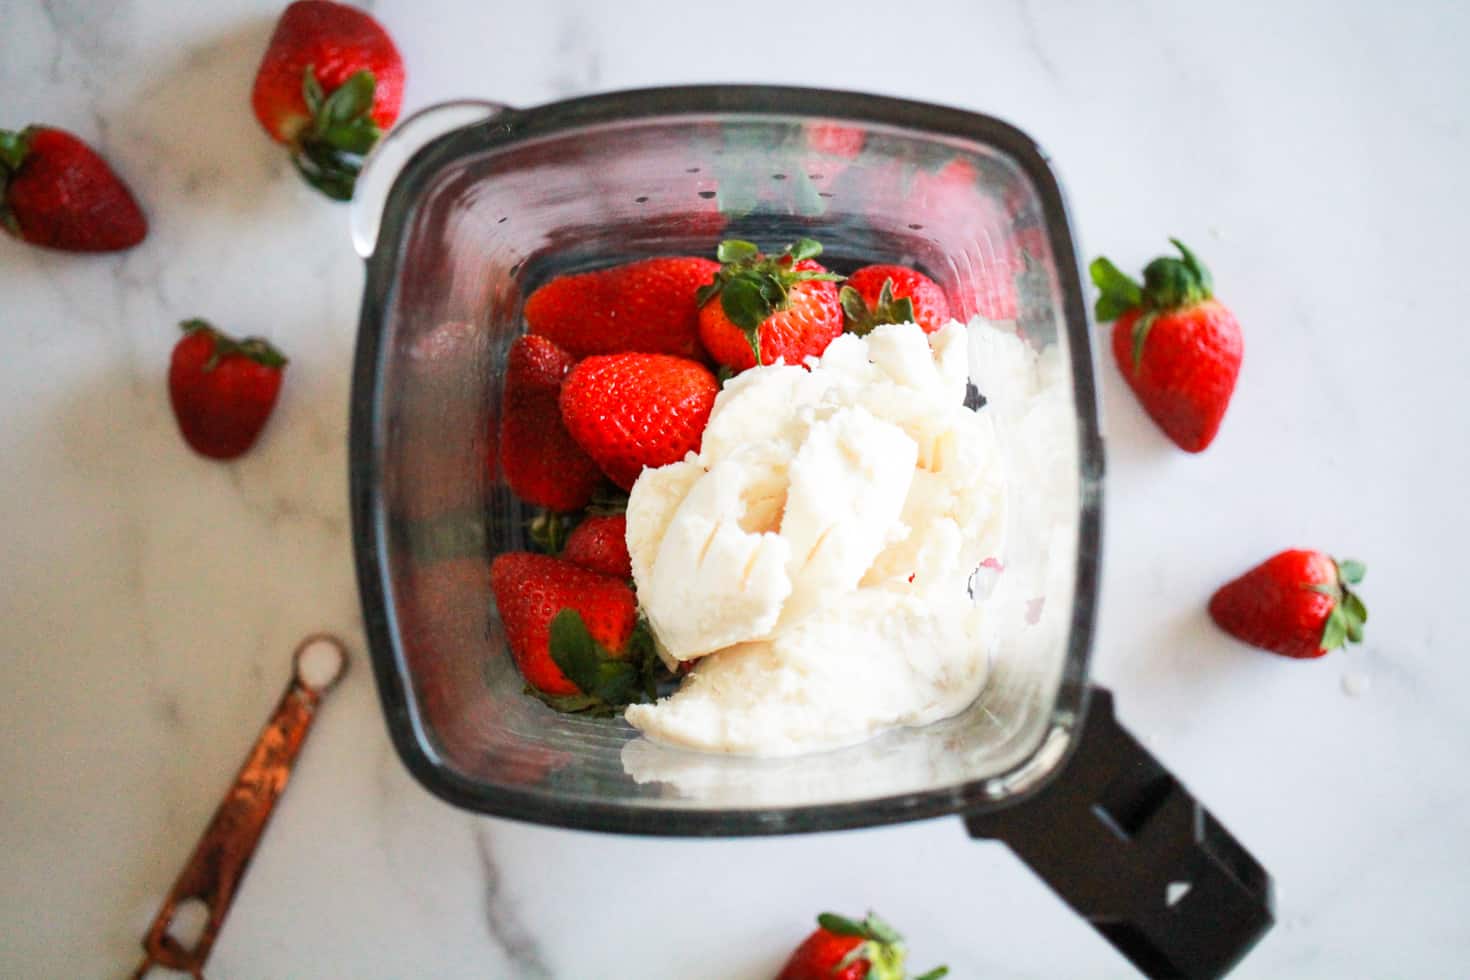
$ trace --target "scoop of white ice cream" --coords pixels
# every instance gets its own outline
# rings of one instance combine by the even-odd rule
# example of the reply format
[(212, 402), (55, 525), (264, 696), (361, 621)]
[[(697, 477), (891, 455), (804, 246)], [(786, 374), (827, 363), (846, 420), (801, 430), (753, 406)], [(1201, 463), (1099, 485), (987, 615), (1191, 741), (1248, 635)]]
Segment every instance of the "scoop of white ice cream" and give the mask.
[(965, 328), (953, 323), (928, 337), (914, 324), (880, 326), (865, 338), (844, 334), (806, 368), (781, 365), (754, 368), (729, 381), (715, 402), (699, 453), (671, 466), (645, 471), (633, 488), (628, 508), (628, 540), (639, 598), (667, 658), (702, 661), (677, 694), (655, 705), (633, 706), (626, 718), (653, 737), (716, 751), (772, 755), (853, 742), (894, 725), (925, 723), (962, 709), (981, 689), (985, 660), (967, 584), (978, 564), (1001, 553), (1007, 487), (991, 420), (964, 407), (968, 363)]

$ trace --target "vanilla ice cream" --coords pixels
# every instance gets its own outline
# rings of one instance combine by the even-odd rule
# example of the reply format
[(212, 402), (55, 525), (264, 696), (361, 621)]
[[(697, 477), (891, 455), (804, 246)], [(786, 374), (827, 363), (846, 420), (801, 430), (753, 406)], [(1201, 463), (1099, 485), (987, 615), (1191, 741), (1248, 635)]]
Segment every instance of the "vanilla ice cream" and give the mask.
[(928, 337), (914, 324), (880, 326), (865, 338), (844, 334), (805, 367), (779, 364), (747, 370), (727, 383), (715, 402), (699, 453), (641, 475), (629, 496), (627, 537), (639, 599), (666, 661), (699, 661), (675, 694), (655, 704), (628, 707), (628, 721), (654, 739), (711, 751), (767, 756), (788, 755), (854, 743), (894, 726), (925, 724), (960, 711), (975, 698), (985, 681), (984, 607), (970, 596), (970, 576), (984, 560), (1002, 558), (1007, 484), (1002, 450), (990, 416), (964, 407), (969, 365), (966, 329), (955, 322)]

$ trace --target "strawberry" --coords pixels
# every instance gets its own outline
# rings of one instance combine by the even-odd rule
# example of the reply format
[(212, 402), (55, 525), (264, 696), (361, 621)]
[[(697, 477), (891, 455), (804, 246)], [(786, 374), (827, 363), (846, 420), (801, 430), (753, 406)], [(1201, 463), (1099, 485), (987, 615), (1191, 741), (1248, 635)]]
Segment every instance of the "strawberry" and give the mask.
[(626, 516), (622, 514), (589, 516), (570, 533), (561, 554), (563, 559), (597, 572), (621, 579), (632, 578), (630, 554), (626, 543)]
[[(793, 953), (775, 980), (902, 980), (906, 975), (904, 967), (906, 952), (900, 935), (889, 925), (872, 913), (860, 922), (830, 913), (818, 916), (819, 928), (810, 934)], [(936, 980), (947, 975), (948, 969), (942, 966), (924, 973), (918, 980)]]
[(310, 184), (335, 200), (350, 200), (363, 158), (399, 116), (405, 74), (401, 57), (390, 37), (371, 16), (353, 7), (325, 0), (297, 0), (285, 9), (270, 40), (255, 79), (251, 102), (257, 119), (274, 140), (291, 148), (293, 165)]
[(1317, 658), (1347, 642), (1361, 642), (1368, 613), (1360, 597), (1348, 587), (1362, 581), (1366, 566), (1354, 560), (1337, 561), (1318, 551), (1287, 549), (1218, 589), (1209, 602), (1209, 614), (1224, 631), (1245, 642), (1292, 658)]
[(557, 511), (575, 511), (586, 505), (603, 479), (596, 463), (573, 440), (561, 418), (559, 396), (563, 380), (575, 362), (569, 354), (542, 336), (522, 336), (513, 343), (507, 358), (499, 440), (500, 463), (508, 485), (522, 500)]
[(182, 322), (183, 336), (173, 348), (168, 376), (170, 401), (181, 432), (186, 442), (199, 454), (220, 460), (231, 459), (244, 454), (254, 443), (269, 418), (277, 400), (287, 359), (268, 342), (255, 336), (236, 341), (199, 318)]
[(722, 265), (714, 281), (699, 291), (699, 333), (706, 349), (720, 364), (737, 371), (783, 358), (787, 364), (801, 364), (806, 357), (819, 355), (843, 331), (843, 315), (835, 281), (841, 279), (813, 261), (823, 251), (820, 243), (803, 237), (775, 258), (767, 258), (750, 242), (732, 239), (721, 242), (716, 253)]
[(840, 291), (839, 295), (850, 332), (865, 335), (879, 324), (916, 322), (927, 334), (940, 330), (951, 318), (950, 308), (943, 291), (934, 280), (915, 270), (895, 265), (875, 265), (861, 268), (852, 274)]
[(861, 154), (867, 136), (862, 128), (833, 123), (807, 123), (804, 127), (804, 135), (807, 153), (802, 156), (801, 165), (810, 180), (827, 182), (822, 186), (828, 186), (839, 178)]
[(1211, 274), (1178, 239), (1171, 239), (1183, 258), (1160, 257), (1145, 267), (1142, 287), (1104, 258), (1095, 259), (1090, 268), (1091, 277), (1101, 291), (1095, 307), (1098, 322), (1114, 321), (1112, 344), (1118, 366), (1149, 415), (1180, 448), (1196, 454), (1210, 446), (1221, 424), (1235, 386), (1244, 350), (1239, 326), (1229, 310), (1213, 298)]
[(604, 709), (638, 698), (652, 648), (646, 629), (637, 628), (637, 600), (627, 583), (554, 557), (526, 552), (510, 552), (499, 555), (491, 564), (491, 584), (510, 651), (528, 685), (554, 707), (569, 711)]
[(145, 239), (148, 224), (131, 192), (101, 156), (74, 135), (58, 129), (34, 125), (18, 132), (0, 130), (0, 224), (22, 240), (46, 247), (75, 252), (105, 252), (130, 248)]
[(701, 357), (698, 335), (698, 308), (695, 298), (700, 288), (713, 280), (719, 269), (718, 262), (696, 257), (666, 257), (649, 259), (600, 270), (558, 277), (535, 290), (528, 298), (523, 309), (529, 332), (547, 337), (576, 357), (627, 352), (663, 353), (687, 357)]
[(704, 428), (719, 388), (713, 373), (697, 362), (664, 354), (627, 353), (590, 357), (577, 364), (563, 383), (560, 403), (562, 416), (572, 437), (596, 461), (606, 475), (625, 490), (630, 489), (644, 467), (658, 467), (683, 459), (688, 452), (698, 452)]

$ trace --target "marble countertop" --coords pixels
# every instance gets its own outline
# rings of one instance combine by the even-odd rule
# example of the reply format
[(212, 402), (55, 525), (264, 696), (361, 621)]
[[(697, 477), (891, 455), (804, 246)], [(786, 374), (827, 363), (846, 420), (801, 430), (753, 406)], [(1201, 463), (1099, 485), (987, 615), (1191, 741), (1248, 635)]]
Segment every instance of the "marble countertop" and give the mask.
[[(999, 845), (970, 842), (955, 818), (873, 831), (749, 841), (657, 841), (573, 833), (475, 817), (435, 801), (413, 782), (390, 749), (364, 657), (346, 519), (345, 411), (362, 267), (349, 246), (345, 212), (307, 190), (249, 115), (248, 86), (279, 3), (6, 0), (0, 37), (1, 126), (46, 120), (96, 141), (133, 185), (153, 220), (147, 244), (122, 256), (78, 259), (1, 240), (0, 483), (12, 515), (0, 528), (0, 779), (0, 975), (119, 977), (135, 962), (142, 932), (280, 691), (295, 640), (316, 628), (339, 630), (357, 651), (356, 669), (326, 707), (214, 953), (215, 977), (769, 977), (819, 909), (877, 909), (906, 929), (920, 964), (948, 961), (957, 977), (1129, 977), (1128, 965)], [(1462, 391), (1470, 352), (1460, 228), (1467, 202), (1470, 8), (1462, 4), (1073, 4), (1012, 0), (973, 4), (785, 6), (774, 23), (686, 5), (379, 0), (374, 11), (399, 41), (409, 67), (407, 109), (465, 94), (525, 105), (587, 91), (661, 83), (748, 80), (858, 88), (978, 108), (1017, 122), (1054, 154), (1084, 247), (1136, 269), (1174, 234), (1197, 246), (1245, 327), (1248, 354), (1235, 401), (1216, 446), (1199, 458), (1173, 451), (1143, 416), (1109, 363), (1103, 373), (1109, 465), (1102, 611), (1094, 672), (1115, 690), (1122, 716), (1276, 875), (1280, 922), (1238, 971), (1239, 977), (1453, 976), (1470, 963), (1470, 782), (1469, 660), (1453, 636), (1467, 625), (1456, 576), (1470, 543), (1463, 497), (1470, 466)], [(1211, 588), (1274, 550), (1308, 545), (1365, 558), (1371, 621), (1365, 646), (1312, 663), (1289, 662), (1238, 646), (1211, 628), (1202, 608)], [(175, 432), (162, 380), (177, 320), (195, 314), (275, 339), (294, 359), (278, 414), (256, 452), (230, 466), (187, 453)]]

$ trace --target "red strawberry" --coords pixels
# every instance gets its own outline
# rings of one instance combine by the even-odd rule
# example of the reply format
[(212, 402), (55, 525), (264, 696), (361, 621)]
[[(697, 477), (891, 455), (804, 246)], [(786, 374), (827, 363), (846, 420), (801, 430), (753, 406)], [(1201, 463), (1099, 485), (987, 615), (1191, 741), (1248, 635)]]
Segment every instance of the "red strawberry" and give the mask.
[(557, 277), (534, 291), (525, 302), (524, 314), (530, 333), (545, 336), (576, 357), (626, 352), (666, 353), (686, 357), (699, 357), (697, 292), (717, 274), (719, 264), (699, 257), (669, 257), (650, 259), (596, 271)]
[(141, 242), (147, 234), (147, 221), (129, 190), (107, 163), (89, 146), (66, 131), (40, 126), (31, 126), (19, 132), (0, 130), (0, 224), (20, 239), (42, 246), (76, 252), (101, 252), (127, 249)]
[(1192, 253), (1176, 239), (1171, 239), (1183, 258), (1160, 257), (1145, 267), (1142, 287), (1102, 257), (1092, 262), (1090, 274), (1101, 292), (1095, 307), (1099, 322), (1114, 321), (1112, 346), (1120, 369), (1149, 415), (1180, 448), (1197, 454), (1211, 444), (1225, 415), (1240, 369), (1243, 347), (1239, 326), (1230, 311), (1213, 298), (1211, 275)]
[(936, 282), (918, 271), (897, 265), (874, 265), (859, 269), (850, 276), (839, 294), (847, 320), (847, 330), (864, 336), (879, 324), (917, 322), (926, 333), (936, 332), (950, 321), (951, 315), (947, 298)]
[(1347, 642), (1361, 642), (1367, 613), (1364, 603), (1348, 586), (1358, 584), (1366, 573), (1363, 563), (1350, 560), (1336, 561), (1318, 551), (1287, 549), (1217, 590), (1209, 602), (1209, 614), (1222, 629), (1246, 643), (1293, 658), (1317, 658)]
[(644, 467), (657, 467), (683, 459), (686, 454), (699, 449), (703, 431), (719, 388), (713, 373), (697, 362), (664, 354), (629, 353), (591, 357), (580, 362), (565, 379), (561, 395), (561, 413), (569, 432), (615, 483), (629, 490)]
[(863, 128), (833, 123), (809, 123), (804, 126), (805, 140), (808, 147), (820, 153), (850, 160), (857, 157), (862, 151), (865, 141), (865, 132)]
[(530, 503), (563, 512), (577, 510), (587, 504), (603, 478), (597, 464), (573, 440), (562, 420), (558, 401), (563, 380), (575, 362), (571, 356), (543, 336), (522, 336), (513, 343), (507, 359), (499, 441), (500, 464), (511, 491)]
[(802, 166), (809, 179), (821, 181), (824, 188), (837, 180), (860, 155), (867, 136), (862, 128), (833, 123), (809, 123), (804, 126), (805, 142), (809, 152), (802, 157)]
[(193, 318), (180, 324), (185, 335), (173, 348), (168, 378), (170, 400), (183, 438), (198, 454), (217, 459), (231, 459), (242, 455), (253, 445), (270, 416), (278, 396), (287, 359), (267, 341), (253, 336), (239, 341), (219, 331), (205, 321)]
[(292, 161), (306, 180), (334, 200), (350, 200), (363, 157), (399, 116), (405, 73), (400, 54), (383, 28), (369, 15), (353, 7), (325, 0), (298, 0), (287, 7), (276, 26), (256, 76), (252, 96), (254, 114), (273, 139), (292, 148)]
[(561, 557), (585, 568), (620, 579), (632, 578), (630, 557), (626, 542), (626, 516), (622, 514), (589, 516), (568, 535)]
[(843, 314), (834, 275), (813, 260), (823, 251), (820, 243), (804, 237), (773, 259), (762, 255), (753, 243), (726, 239), (716, 251), (722, 265), (714, 282), (699, 291), (699, 333), (706, 349), (718, 362), (737, 371), (783, 358), (787, 364), (801, 364), (806, 357), (820, 355), (843, 330)]
[[(906, 952), (900, 935), (889, 925), (872, 913), (860, 922), (829, 913), (818, 916), (819, 928), (810, 934), (794, 952), (775, 980), (902, 980), (906, 975), (904, 967)], [(936, 980), (947, 975), (948, 969), (942, 966), (924, 973), (918, 980)]]
[(491, 583), (508, 645), (522, 676), (536, 690), (555, 697), (598, 696), (598, 682), (584, 680), (588, 687), (579, 686), (558, 663), (559, 658), (577, 674), (577, 657), (585, 655), (593, 660), (593, 676), (605, 665), (614, 673), (622, 673), (608, 662), (628, 657), (637, 616), (636, 598), (626, 582), (593, 572), (557, 558), (526, 552), (510, 552), (499, 555), (491, 564)]

